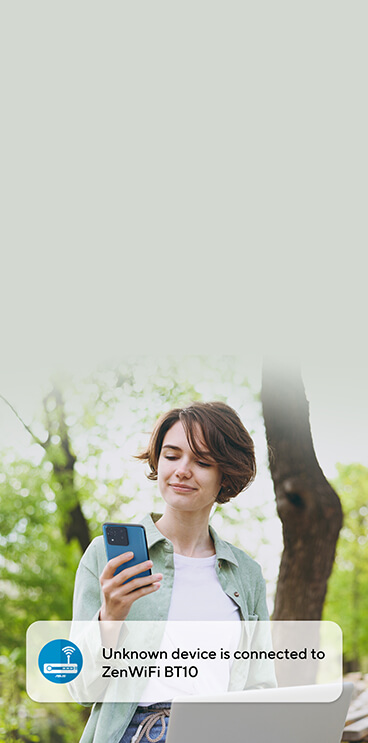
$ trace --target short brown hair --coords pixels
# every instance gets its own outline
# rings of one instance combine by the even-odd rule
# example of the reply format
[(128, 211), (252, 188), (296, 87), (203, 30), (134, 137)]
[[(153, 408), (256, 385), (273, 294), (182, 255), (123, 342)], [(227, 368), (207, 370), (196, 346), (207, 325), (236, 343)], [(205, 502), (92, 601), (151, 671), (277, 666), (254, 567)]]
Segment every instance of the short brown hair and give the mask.
[(177, 421), (181, 421), (187, 436), (188, 442), (192, 451), (203, 459), (203, 454), (199, 450), (196, 437), (199, 426), (211, 456), (219, 467), (223, 477), (223, 484), (215, 502), (225, 503), (245, 489), (254, 480), (256, 473), (256, 465), (253, 440), (244, 426), (235, 410), (226, 404), (217, 402), (195, 402), (186, 407), (173, 409), (161, 416), (157, 422), (151, 435), (147, 449), (136, 457), (148, 462), (150, 468), (149, 479), (156, 480), (158, 463), (164, 438), (167, 432)]

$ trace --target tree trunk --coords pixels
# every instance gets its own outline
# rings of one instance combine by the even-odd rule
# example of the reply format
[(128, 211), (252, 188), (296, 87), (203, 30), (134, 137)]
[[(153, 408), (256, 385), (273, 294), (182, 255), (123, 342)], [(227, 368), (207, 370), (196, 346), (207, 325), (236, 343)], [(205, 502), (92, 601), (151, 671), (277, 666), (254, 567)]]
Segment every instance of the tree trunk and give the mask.
[(277, 510), (283, 526), (284, 547), (280, 565), (273, 620), (317, 620), (321, 618), (328, 580), (333, 566), (336, 544), (342, 523), (342, 510), (338, 496), (326, 479), (318, 463), (313, 446), (309, 420), (309, 405), (306, 398), (300, 370), (296, 368), (286, 370), (270, 362), (264, 362), (261, 397), (269, 452), (269, 461), (276, 497)]
[[(44, 401), (45, 413), (49, 435), (48, 440), (44, 445), (47, 456), (53, 467), (54, 477), (60, 488), (60, 492), (57, 492), (57, 501), (62, 517), (62, 527), (67, 544), (75, 538), (79, 543), (83, 553), (91, 541), (88, 523), (83, 513), (79, 500), (79, 494), (75, 484), (75, 470), (76, 456), (72, 450), (65, 413), (63, 396), (58, 386), (54, 385), (52, 390)], [(55, 434), (60, 440), (56, 447), (52, 447), (52, 438)], [(51, 400), (54, 404), (52, 412), (48, 412), (48, 404)]]

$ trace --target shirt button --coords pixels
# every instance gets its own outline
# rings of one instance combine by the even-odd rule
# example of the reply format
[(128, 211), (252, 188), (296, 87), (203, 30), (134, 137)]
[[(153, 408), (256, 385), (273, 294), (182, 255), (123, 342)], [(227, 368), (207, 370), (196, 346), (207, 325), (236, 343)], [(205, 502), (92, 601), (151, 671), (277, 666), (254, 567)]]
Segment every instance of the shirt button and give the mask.
[(235, 597), (239, 597), (239, 592), (237, 591), (235, 591), (234, 594)]

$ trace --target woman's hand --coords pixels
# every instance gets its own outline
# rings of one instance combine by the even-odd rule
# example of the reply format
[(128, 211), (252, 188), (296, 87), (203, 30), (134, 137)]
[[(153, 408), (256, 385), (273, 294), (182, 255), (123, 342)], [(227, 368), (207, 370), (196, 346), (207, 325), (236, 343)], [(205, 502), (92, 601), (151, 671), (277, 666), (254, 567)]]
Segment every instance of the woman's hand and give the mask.
[(122, 621), (126, 619), (133, 603), (141, 597), (154, 592), (159, 589), (162, 574), (156, 574), (138, 578), (129, 581), (128, 579), (145, 571), (152, 567), (153, 563), (149, 560), (126, 569), (114, 575), (116, 569), (121, 565), (131, 560), (134, 555), (131, 551), (120, 555), (108, 561), (100, 577), (100, 582), (104, 598), (99, 617), (103, 621)]

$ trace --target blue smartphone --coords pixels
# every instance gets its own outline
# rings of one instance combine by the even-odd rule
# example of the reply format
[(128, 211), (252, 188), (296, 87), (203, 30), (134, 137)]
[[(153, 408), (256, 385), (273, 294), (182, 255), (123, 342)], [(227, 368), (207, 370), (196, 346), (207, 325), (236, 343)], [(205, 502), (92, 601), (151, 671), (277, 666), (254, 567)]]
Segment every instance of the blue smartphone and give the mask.
[[(114, 574), (115, 575), (123, 570), (150, 559), (149, 556), (145, 528), (139, 524), (104, 523), (103, 526), (103, 533), (107, 558), (109, 560), (117, 556), (130, 551), (134, 553), (134, 557), (117, 568)], [(148, 576), (152, 574), (151, 568), (127, 580), (127, 582), (135, 578)]]

